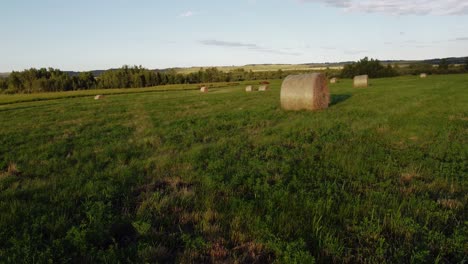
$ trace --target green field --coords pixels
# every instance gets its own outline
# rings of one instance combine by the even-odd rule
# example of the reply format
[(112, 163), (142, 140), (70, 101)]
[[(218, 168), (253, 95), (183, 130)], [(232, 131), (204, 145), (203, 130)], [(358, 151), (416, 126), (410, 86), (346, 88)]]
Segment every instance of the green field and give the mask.
[[(276, 71), (280, 70), (285, 71), (322, 71), (327, 69), (336, 70), (340, 70), (344, 68), (345, 63), (338, 63), (328, 64), (324, 63), (322, 64), (259, 64), (255, 65), (233, 66), (215, 66), (218, 70), (226, 72), (231, 72), (236, 70), (243, 69), (246, 71), (261, 72)], [(188, 67), (186, 68), (176, 68), (174, 69), (177, 73), (186, 74), (194, 73), (200, 70), (209, 68), (211, 67)], [(401, 68), (407, 68), (411, 64), (417, 63), (417, 61), (397, 61), (389, 63), (381, 63), (386, 66), (387, 64), (396, 65)], [(452, 64), (455, 66), (460, 66), (460, 64)]]
[(426, 78), (404, 77), (372, 80), (369, 89), (353, 89), (349, 79), (331, 86), (332, 103), (329, 109), (316, 112), (284, 112), (279, 107), (280, 81), (272, 81), (272, 90), (265, 93), (245, 93), (242, 85), (212, 88), (207, 95), (179, 86), (116, 90), (99, 102), (91, 96), (103, 91), (47, 94), (0, 96), (0, 263), (7, 263), (172, 263), (238, 262), (243, 263), (342, 263), (462, 263), (468, 261), (468, 169), (468, 74)]
[[(284, 71), (307, 71), (320, 70), (324, 70), (328, 67), (324, 65), (320, 65), (314, 66), (316, 65), (294, 64), (266, 64), (264, 65), (256, 65), (234, 66), (219, 66), (215, 67), (220, 71), (229, 72), (240, 69), (244, 69), (246, 71), (260, 72), (273, 71), (283, 70)], [(186, 68), (177, 68), (175, 72), (183, 74), (188, 74), (197, 72), (202, 69), (205, 69), (202, 67), (190, 67)], [(342, 69), (342, 66), (331, 66), (330, 69)]]
[[(100, 89), (82, 90), (62, 92), (35, 93), (31, 94), (24, 94), (4, 95), (0, 94), (0, 105), (38, 101), (44, 101), (58, 99), (66, 99), (80, 97), (87, 97), (97, 95), (117, 95), (141, 93), (168, 92), (198, 90), (201, 84), (184, 84), (182, 85), (168, 85), (145, 88), (110, 89)], [(211, 84), (206, 84), (206, 86), (216, 88), (236, 85), (236, 83), (215, 83)]]

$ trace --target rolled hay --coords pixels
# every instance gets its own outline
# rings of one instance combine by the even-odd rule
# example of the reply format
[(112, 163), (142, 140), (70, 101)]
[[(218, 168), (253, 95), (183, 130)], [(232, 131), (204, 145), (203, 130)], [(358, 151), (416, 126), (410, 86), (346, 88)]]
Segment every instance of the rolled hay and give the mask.
[(420, 76), (420, 78), (427, 78), (427, 74), (425, 73), (421, 73)]
[(338, 83), (338, 78), (334, 77), (336, 78), (332, 78), (330, 79), (330, 83), (334, 84), (337, 83)]
[(258, 92), (259, 91), (264, 92), (269, 90), (269, 86), (267, 85), (263, 85), (259, 86)]
[(200, 88), (200, 92), (205, 93), (209, 92), (208, 91), (208, 88), (205, 86), (204, 86)]
[(368, 87), (368, 83), (369, 79), (368, 75), (361, 75), (359, 76), (355, 76), (354, 79), (354, 87), (357, 88), (363, 88)]
[(254, 91), (253, 86), (250, 85), (246, 87), (245, 90), (247, 92), (253, 92)]
[(100, 100), (105, 98), (104, 95), (96, 95), (94, 98), (94, 100)]
[(328, 108), (330, 101), (330, 94), (328, 86), (328, 81), (326, 77), (323, 73), (310, 73), (312, 74), (290, 75), (282, 82), (280, 98), (281, 102), (281, 107), (286, 110), (293, 110), (297, 111), (302, 110), (319, 110)]

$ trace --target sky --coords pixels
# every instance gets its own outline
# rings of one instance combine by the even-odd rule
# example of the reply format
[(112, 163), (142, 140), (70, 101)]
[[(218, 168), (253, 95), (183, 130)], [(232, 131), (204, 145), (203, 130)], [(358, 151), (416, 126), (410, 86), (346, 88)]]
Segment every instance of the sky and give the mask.
[(140, 0), (1, 0), (0, 5), (0, 73), (31, 68), (51, 67), (66, 70), (82, 71), (115, 68), (124, 65), (139, 65), (152, 69), (198, 66), (222, 66), (273, 63), (294, 64), (298, 63), (354, 61), (366, 56), (378, 59), (424, 59), (468, 56), (468, 0), (234, 0), (174, 0), (170, 1)]

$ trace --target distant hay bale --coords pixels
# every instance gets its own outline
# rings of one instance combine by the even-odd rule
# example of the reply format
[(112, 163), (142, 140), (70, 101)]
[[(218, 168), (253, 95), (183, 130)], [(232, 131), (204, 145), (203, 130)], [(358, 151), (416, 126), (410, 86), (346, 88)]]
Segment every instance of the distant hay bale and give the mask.
[(355, 76), (354, 79), (354, 87), (357, 88), (363, 88), (368, 87), (368, 81), (369, 79), (368, 75), (362, 75), (358, 76)]
[(96, 95), (94, 98), (94, 100), (100, 100), (105, 98), (104, 95)]
[(264, 92), (269, 90), (269, 86), (267, 85), (261, 85), (258, 90), (259, 91)]
[(205, 86), (204, 86), (200, 88), (200, 92), (205, 93), (209, 92), (208, 91), (208, 88)]
[(335, 78), (330, 79), (330, 83), (334, 84), (338, 82), (338, 78), (335, 77)]
[(420, 76), (420, 78), (427, 78), (427, 74), (425, 73), (421, 73)]
[(322, 73), (310, 73), (312, 74), (290, 75), (284, 80), (282, 84), (280, 97), (281, 99), (281, 107), (286, 110), (319, 110), (328, 108), (330, 101), (330, 94), (326, 76)]
[(246, 87), (245, 90), (247, 92), (253, 92), (254, 91), (253, 86), (250, 85)]

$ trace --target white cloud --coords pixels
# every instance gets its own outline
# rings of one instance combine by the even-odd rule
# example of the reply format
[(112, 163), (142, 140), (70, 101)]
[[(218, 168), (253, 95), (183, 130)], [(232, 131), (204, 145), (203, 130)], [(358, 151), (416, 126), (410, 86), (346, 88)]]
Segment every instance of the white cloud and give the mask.
[(303, 3), (307, 2), (322, 3), (343, 9), (349, 12), (385, 13), (396, 15), (468, 15), (468, 0), (298, 0)]
[(190, 17), (194, 15), (194, 12), (189, 10), (190, 11), (187, 11), (183, 13), (180, 14), (179, 17)]
[(457, 37), (459, 38), (452, 39), (449, 41), (468, 41), (468, 37)]
[(368, 50), (345, 50), (344, 53), (348, 55), (354, 55), (366, 53), (370, 53), (369, 52)]
[(225, 47), (234, 48), (247, 48), (247, 49), (259, 52), (275, 54), (280, 55), (284, 55), (297, 56), (301, 55), (300, 53), (292, 52), (287, 52), (282, 50), (267, 48), (251, 43), (246, 43), (229, 41), (215, 40), (211, 39), (213, 40), (201, 40), (200, 43), (204, 45), (211, 46)]
[(234, 47), (245, 47), (253, 49), (256, 49), (260, 47), (256, 44), (247, 43), (235, 42), (228, 41), (214, 40), (202, 40), (201, 43), (205, 45), (215, 46)]

